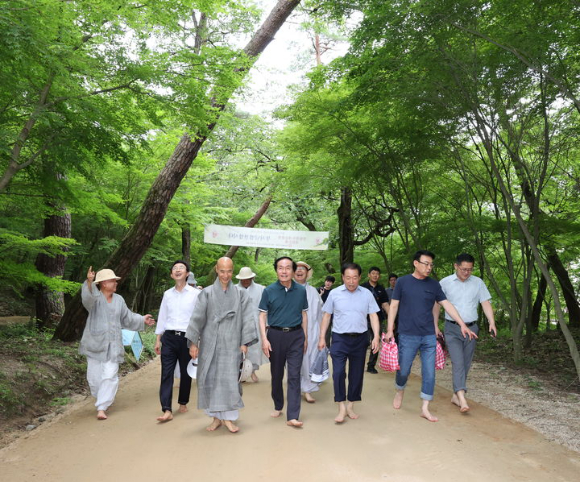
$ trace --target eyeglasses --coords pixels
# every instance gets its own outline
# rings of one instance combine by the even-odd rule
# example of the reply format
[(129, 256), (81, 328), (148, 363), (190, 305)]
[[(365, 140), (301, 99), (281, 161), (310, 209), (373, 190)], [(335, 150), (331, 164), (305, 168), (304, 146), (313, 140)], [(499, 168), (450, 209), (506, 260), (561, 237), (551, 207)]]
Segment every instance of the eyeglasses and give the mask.
[(429, 267), (434, 268), (436, 264), (427, 262), (422, 261), (418, 261), (418, 263), (422, 264)]
[(469, 273), (473, 272), (474, 268), (458, 268), (458, 270), (465, 273)]

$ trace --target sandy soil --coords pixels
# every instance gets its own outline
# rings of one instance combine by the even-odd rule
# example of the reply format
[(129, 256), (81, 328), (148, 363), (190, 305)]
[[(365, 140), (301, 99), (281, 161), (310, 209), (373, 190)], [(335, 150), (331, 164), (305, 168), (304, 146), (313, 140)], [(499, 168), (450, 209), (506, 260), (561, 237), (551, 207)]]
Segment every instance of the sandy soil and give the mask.
[(286, 427), (283, 419), (271, 419), (268, 366), (262, 367), (260, 384), (244, 384), (245, 409), (241, 412), (240, 433), (232, 435), (223, 427), (213, 434), (203, 430), (210, 420), (192, 405), (188, 414), (176, 414), (174, 421), (159, 425), (154, 418), (160, 414), (158, 403), (159, 360), (123, 379), (115, 405), (111, 408), (109, 420), (98, 423), (91, 398), (73, 404), (69, 410), (0, 451), (2, 481), (90, 481), (117, 480), (166, 481), (185, 476), (197, 480), (272, 481), (350, 481), (437, 482), (458, 478), (471, 481), (576, 481), (580, 472), (580, 455), (547, 439), (543, 435), (474, 402), (470, 414), (462, 415), (449, 402), (451, 393), (438, 385), (432, 410), (441, 420), (437, 423), (430, 423), (419, 417), (419, 378), (410, 380), (403, 408), (397, 411), (390, 406), (394, 391), (392, 374), (366, 375), (363, 403), (357, 404), (360, 420), (348, 420), (342, 425), (334, 424), (335, 409), (330, 381), (326, 381), (316, 396), (317, 404), (302, 404), (303, 430)]

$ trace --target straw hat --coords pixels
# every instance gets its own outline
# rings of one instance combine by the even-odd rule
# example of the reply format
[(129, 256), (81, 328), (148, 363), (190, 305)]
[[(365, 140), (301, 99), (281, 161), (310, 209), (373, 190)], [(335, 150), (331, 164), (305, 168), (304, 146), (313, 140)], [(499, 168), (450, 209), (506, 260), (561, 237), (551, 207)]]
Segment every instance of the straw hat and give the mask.
[(313, 274), (313, 270), (311, 268), (307, 263), (302, 261), (298, 261), (296, 264), (298, 268), (299, 267), (301, 266), (306, 268), (307, 270), (307, 274), (306, 281), (308, 281), (312, 278)]
[(121, 278), (116, 276), (112, 269), (102, 269), (96, 273), (96, 276), (94, 282), (97, 284), (103, 281), (112, 280), (120, 280)]
[(252, 269), (248, 267), (242, 267), (240, 270), (238, 275), (236, 275), (236, 278), (240, 280), (250, 279), (255, 277), (256, 275), (257, 274), (253, 273)]

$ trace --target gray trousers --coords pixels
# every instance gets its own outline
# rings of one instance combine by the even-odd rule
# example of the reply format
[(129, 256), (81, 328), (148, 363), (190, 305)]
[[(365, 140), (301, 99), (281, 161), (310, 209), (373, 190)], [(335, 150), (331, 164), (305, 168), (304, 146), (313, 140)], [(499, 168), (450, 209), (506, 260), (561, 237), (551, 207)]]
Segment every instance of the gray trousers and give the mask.
[[(464, 338), (461, 332), (460, 326), (446, 321), (444, 329), (445, 341), (448, 349), (452, 364), (452, 368), (453, 388), (454, 392), (461, 390), (467, 391), (466, 380), (472, 361), (476, 345), (476, 339), (470, 340), (468, 336)], [(476, 335), (479, 333), (479, 328), (476, 324), (469, 327)]]

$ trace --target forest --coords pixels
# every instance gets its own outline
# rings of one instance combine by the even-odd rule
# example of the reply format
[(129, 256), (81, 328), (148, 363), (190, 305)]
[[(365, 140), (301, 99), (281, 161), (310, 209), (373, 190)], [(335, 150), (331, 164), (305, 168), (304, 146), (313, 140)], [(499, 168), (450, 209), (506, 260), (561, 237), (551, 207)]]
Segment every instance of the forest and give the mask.
[[(119, 290), (133, 310), (144, 313), (157, 311), (162, 293), (170, 285), (169, 268), (175, 259), (187, 259), (201, 286), (211, 282), (214, 261), (228, 253), (237, 267), (251, 266), (262, 285), (276, 280), (272, 262), (280, 254), (308, 262), (314, 269), (313, 285), (320, 286), (326, 275), (340, 276), (340, 265), (348, 260), (400, 275), (410, 273), (412, 253), (421, 248), (436, 253), (435, 279), (452, 274), (455, 255), (467, 251), (476, 257), (476, 272), (489, 286), (501, 336), (509, 340), (514, 361), (521, 361), (540, 335), (558, 331), (564, 339), (580, 379), (580, 334), (579, 275), (580, 109), (579, 4), (568, 0), (428, 0), (288, 0), (253, 2), (222, 0), (109, 1), (9, 0), (0, 2), (0, 315), (22, 315), (26, 306), (40, 330), (54, 330), (54, 339), (73, 342), (81, 335), (85, 320), (78, 292), (88, 267), (111, 268), (124, 279)], [(266, 115), (252, 112), (251, 73), (264, 50), (275, 48), (292, 56), (276, 36), (283, 27), (311, 40), (311, 49), (301, 52), (309, 66), (300, 80), (287, 87), (284, 100)], [(207, 224), (331, 232), (328, 251), (291, 251), (203, 244), (203, 228)]]

